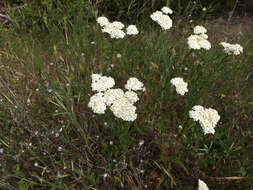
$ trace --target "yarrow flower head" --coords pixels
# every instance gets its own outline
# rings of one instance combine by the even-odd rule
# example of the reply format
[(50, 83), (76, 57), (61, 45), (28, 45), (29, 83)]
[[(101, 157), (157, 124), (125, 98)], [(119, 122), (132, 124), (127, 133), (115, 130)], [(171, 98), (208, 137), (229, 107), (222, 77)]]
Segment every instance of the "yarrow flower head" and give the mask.
[(114, 21), (113, 23), (112, 21), (112, 25), (116, 28), (120, 30), (121, 30), (125, 27), (124, 24), (118, 21)]
[(88, 102), (88, 107), (92, 109), (94, 113), (100, 114), (104, 114), (106, 109), (106, 107), (104, 95), (103, 93), (97, 93), (91, 97), (89, 103)]
[(199, 121), (200, 124), (205, 135), (206, 134), (214, 134), (215, 132), (214, 128), (215, 128), (217, 124), (220, 119), (220, 117), (218, 113), (215, 109), (209, 108), (205, 108), (199, 105), (197, 105), (193, 107), (191, 111), (189, 111), (189, 116), (195, 121)]
[(199, 179), (198, 182), (198, 190), (209, 190), (209, 189), (205, 182)]
[(107, 90), (104, 94), (105, 98), (105, 101), (106, 105), (111, 106), (115, 100), (120, 98), (124, 96), (124, 91), (120, 89), (111, 89)]
[(187, 42), (189, 46), (190, 49), (196, 49), (198, 50), (202, 48), (208, 50), (211, 48), (211, 43), (205, 38), (208, 37), (203, 34), (200, 35), (191, 35), (188, 37), (188, 41)]
[(127, 36), (128, 35), (137, 35), (139, 32), (135, 25), (129, 25), (126, 29)]
[(138, 90), (143, 90), (144, 86), (142, 82), (140, 82), (137, 78), (133, 77), (129, 78), (126, 85), (125, 86), (126, 89), (129, 90), (137, 91)]
[(171, 28), (172, 26), (172, 22), (171, 18), (167, 15), (160, 11), (155, 11), (157, 12), (152, 13), (150, 16), (152, 20), (156, 22), (165, 30), (167, 30)]
[(99, 23), (101, 27), (105, 26), (109, 24), (109, 20), (105, 17), (98, 17), (97, 19), (97, 23)]
[(114, 78), (110, 77), (103, 76), (99, 74), (92, 74), (92, 85), (91, 85), (92, 87), (92, 91), (96, 91), (100, 92), (105, 91), (110, 88), (112, 88), (115, 84)]
[(171, 85), (172, 83), (176, 88), (176, 90), (178, 94), (183, 95), (187, 92), (188, 92), (187, 86), (189, 85), (185, 82), (184, 82), (182, 78), (178, 77), (175, 78), (171, 79), (170, 83), (171, 81)]
[(128, 90), (128, 91), (124, 93), (124, 91), (120, 89), (111, 89), (114, 85), (115, 84), (114, 79), (110, 77), (106, 77), (99, 74), (92, 74), (92, 89), (93, 91), (97, 91), (99, 92), (90, 97), (90, 100), (88, 104), (88, 107), (92, 109), (94, 113), (100, 114), (104, 114), (107, 106), (109, 106), (111, 111), (112, 111), (115, 116), (122, 119), (126, 121), (134, 121), (137, 117), (136, 111), (136, 107), (133, 104), (137, 102), (139, 99), (137, 94), (130, 90), (143, 90), (144, 86), (137, 78), (130, 78), (127, 83), (126, 86)]
[(136, 107), (129, 102), (127, 98), (123, 96), (123, 97), (120, 98), (115, 100), (110, 108), (113, 113), (116, 117), (120, 118), (126, 121), (133, 121), (137, 118), (137, 114), (135, 113), (136, 109)]
[(131, 104), (132, 102), (132, 104), (138, 101), (139, 99), (137, 93), (136, 93), (132, 91), (127, 91), (126, 93), (125, 91), (124, 97), (126, 97)]
[(198, 25), (194, 27), (194, 34), (205, 34), (207, 31), (205, 27)]
[(102, 30), (102, 32), (110, 34), (110, 37), (112, 38), (121, 39), (119, 38), (124, 38), (125, 34), (125, 32), (120, 29), (119, 30), (120, 26), (121, 25), (117, 24), (110, 23), (105, 26), (104, 27)]
[(242, 53), (243, 53), (243, 47), (241, 45), (237, 44), (230, 44), (225, 42), (221, 42), (220, 45), (222, 45), (224, 49), (225, 53), (227, 53), (228, 55), (235, 54), (233, 55), (238, 55)]
[(172, 14), (173, 12), (170, 8), (165, 6), (166, 7), (164, 7), (160, 10), (165, 14)]

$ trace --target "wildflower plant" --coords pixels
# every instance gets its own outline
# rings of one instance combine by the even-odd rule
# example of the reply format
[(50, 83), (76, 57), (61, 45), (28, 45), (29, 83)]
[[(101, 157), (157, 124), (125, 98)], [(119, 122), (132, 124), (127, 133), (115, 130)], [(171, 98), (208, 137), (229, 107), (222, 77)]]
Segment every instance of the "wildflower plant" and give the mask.
[(125, 87), (128, 91), (124, 92), (123, 90), (119, 89), (112, 89), (115, 83), (113, 78), (103, 76), (99, 74), (92, 74), (92, 91), (99, 91), (90, 98), (88, 105), (88, 107), (92, 109), (94, 113), (99, 114), (104, 114), (107, 106), (108, 106), (115, 116), (124, 120), (125, 121), (134, 121), (137, 117), (136, 108), (133, 104), (139, 101), (138, 94), (133, 91), (144, 90), (144, 84), (137, 79), (133, 77), (128, 80)]
[(224, 52), (228, 54), (229, 55), (233, 54), (234, 55), (238, 55), (242, 53), (243, 53), (243, 47), (241, 45), (237, 44), (232, 44), (224, 42), (220, 42), (219, 44), (223, 46), (224, 50)]

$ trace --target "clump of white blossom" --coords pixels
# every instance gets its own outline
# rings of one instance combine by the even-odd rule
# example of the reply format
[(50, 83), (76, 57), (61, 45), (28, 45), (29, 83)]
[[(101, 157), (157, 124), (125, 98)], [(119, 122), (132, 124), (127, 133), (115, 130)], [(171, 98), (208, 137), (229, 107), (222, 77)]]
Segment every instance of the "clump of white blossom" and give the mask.
[(164, 14), (172, 14), (174, 12), (168, 7), (164, 6), (161, 10)]
[(126, 121), (133, 121), (137, 118), (137, 114), (135, 113), (136, 109), (136, 107), (125, 97), (123, 96), (118, 99), (115, 100), (110, 108), (113, 113), (116, 117), (120, 118)]
[(135, 25), (129, 25), (126, 29), (127, 36), (128, 35), (137, 35), (139, 32)]
[(92, 85), (92, 90), (95, 91), (101, 92), (113, 87), (115, 84), (114, 78), (110, 77), (103, 76), (99, 74), (92, 74), (92, 83), (91, 87)]
[(198, 190), (209, 190), (209, 189), (205, 182), (199, 179), (198, 182)]
[(101, 74), (92, 74), (92, 90), (99, 92), (91, 96), (88, 107), (92, 109), (94, 113), (100, 114), (104, 114), (107, 107), (112, 111), (115, 116), (122, 119), (126, 121), (134, 121), (137, 117), (136, 108), (134, 105), (139, 99), (138, 94), (133, 91), (140, 90), (144, 90), (144, 85), (138, 79), (133, 77), (128, 80), (126, 86), (128, 91), (124, 92), (121, 88), (112, 89), (115, 83), (113, 78), (100, 75)]
[(189, 111), (189, 116), (195, 121), (199, 121), (200, 124), (205, 135), (206, 134), (214, 134), (215, 132), (215, 128), (217, 124), (220, 119), (220, 116), (216, 110), (211, 108), (205, 108), (199, 105), (197, 105), (193, 107), (191, 111)]
[(202, 48), (208, 50), (211, 48), (211, 43), (206, 39), (208, 39), (208, 35), (206, 33), (207, 31), (205, 27), (197, 25), (197, 26), (194, 27), (194, 34), (189, 36), (187, 39), (188, 40), (187, 42), (190, 49), (196, 49), (198, 50)]
[(132, 78), (129, 78), (126, 85), (125, 86), (126, 89), (128, 90), (132, 90), (136, 91), (139, 90), (143, 90), (144, 86), (142, 82), (141, 82), (136, 78), (134, 77), (130, 77)]
[(207, 31), (205, 27), (198, 25), (194, 27), (194, 34), (205, 34)]
[(103, 27), (102, 32), (107, 33), (109, 34), (111, 38), (117, 38), (115, 39), (124, 38), (125, 34), (126, 33), (122, 30), (118, 28), (121, 28), (115, 24), (111, 23), (108, 24)]
[(222, 45), (224, 49), (225, 53), (227, 53), (228, 55), (235, 54), (233, 55), (238, 55), (242, 53), (243, 53), (243, 47), (241, 45), (237, 44), (230, 44), (225, 42), (221, 42), (220, 45)]
[(171, 84), (173, 84), (176, 88), (176, 90), (178, 94), (183, 95), (187, 92), (188, 92), (187, 86), (189, 85), (185, 82), (184, 82), (183, 78), (177, 77), (172, 79), (171, 78), (171, 82), (170, 80)]
[(126, 97), (127, 98), (129, 102), (134, 103), (138, 101), (139, 99), (137, 93), (136, 93), (133, 91), (126, 91), (124, 95), (124, 97)]
[(135, 25), (130, 25), (126, 28), (126, 32), (124, 31), (123, 30), (125, 26), (122, 22), (118, 21), (109, 22), (109, 20), (105, 17), (98, 17), (97, 19), (97, 23), (102, 27), (102, 31), (103, 33), (107, 33), (109, 34), (111, 38), (120, 39), (124, 38), (126, 34), (129, 35), (135, 35), (139, 33), (139, 32)]
[(150, 15), (151, 19), (155, 22), (159, 24), (164, 30), (167, 30), (171, 28), (172, 26), (172, 19), (167, 15), (160, 11), (156, 11)]
[(99, 23), (101, 27), (103, 27), (107, 25), (108, 23), (109, 25), (109, 20), (105, 17), (100, 17), (98, 18), (97, 19), (97, 23)]
[(105, 98), (103, 93), (99, 92), (100, 93), (97, 93), (92, 96), (91, 96), (90, 100), (88, 104), (88, 107), (92, 109), (94, 113), (100, 114), (104, 114), (106, 109)]
[(104, 94), (105, 96), (105, 102), (107, 106), (111, 106), (115, 100), (120, 98), (120, 97), (124, 96), (124, 91), (121, 89), (111, 89), (107, 90)]

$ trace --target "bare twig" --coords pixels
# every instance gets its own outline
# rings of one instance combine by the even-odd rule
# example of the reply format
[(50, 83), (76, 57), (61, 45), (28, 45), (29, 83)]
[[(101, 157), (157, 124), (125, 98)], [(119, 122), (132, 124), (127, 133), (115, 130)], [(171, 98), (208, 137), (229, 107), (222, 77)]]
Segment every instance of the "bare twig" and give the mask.
[(226, 25), (227, 32), (228, 30), (228, 26), (231, 19), (234, 13), (236, 7), (238, 3), (238, 0), (236, 0), (236, 1), (232, 10), (232, 11), (229, 12), (229, 15)]

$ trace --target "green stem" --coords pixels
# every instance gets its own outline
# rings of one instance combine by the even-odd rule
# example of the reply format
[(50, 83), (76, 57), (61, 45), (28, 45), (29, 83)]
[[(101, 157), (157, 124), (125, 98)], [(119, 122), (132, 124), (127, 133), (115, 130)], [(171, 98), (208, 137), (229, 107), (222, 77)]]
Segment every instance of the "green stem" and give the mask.
[(112, 48), (111, 49), (111, 64), (113, 64), (113, 59), (114, 47), (114, 43), (115, 42), (111, 41)]

